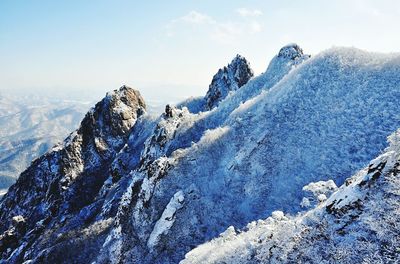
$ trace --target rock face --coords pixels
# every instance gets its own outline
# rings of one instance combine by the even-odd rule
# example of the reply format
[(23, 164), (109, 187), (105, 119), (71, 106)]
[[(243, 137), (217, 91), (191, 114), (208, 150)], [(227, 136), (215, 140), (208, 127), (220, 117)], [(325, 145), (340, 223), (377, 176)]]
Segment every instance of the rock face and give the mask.
[(215, 74), (209, 87), (209, 89), (205, 97), (207, 110), (209, 110), (217, 106), (221, 100), (227, 96), (230, 91), (234, 91), (238, 89), (248, 82), (252, 78), (254, 74), (252, 70), (248, 61), (244, 57), (237, 55), (228, 66), (221, 69)]
[[(145, 105), (141, 95), (135, 90), (124, 86), (108, 95), (91, 110), (87, 113), (81, 124), (80, 128), (69, 136), (62, 146), (57, 146), (50, 152), (33, 162), (29, 168), (22, 173), (16, 184), (11, 187), (2, 201), (0, 206), (1, 232), (9, 232), (14, 228), (12, 222), (13, 216), (21, 215), (27, 219), (27, 230), (31, 230), (26, 243), (32, 243), (35, 238), (41, 234), (40, 230), (49, 223), (54, 224), (53, 220), (57, 221), (69, 214), (77, 214), (84, 207), (93, 203), (95, 198), (108, 176), (108, 169), (117, 152), (124, 146), (130, 130), (134, 125), (138, 117), (144, 113)], [(17, 262), (23, 256), (17, 255), (13, 260)], [(13, 247), (1, 252), (7, 255)], [(94, 217), (90, 215), (85, 217)]]
[[(159, 117), (153, 117), (144, 112), (144, 102), (137, 92), (125, 87), (108, 95), (84, 118), (80, 129), (71, 135), (64, 144), (37, 160), (25, 172), (0, 203), (1, 236), (0, 247), (4, 262), (56, 263), (178, 263), (193, 249), (223, 233), (223, 241), (233, 238), (252, 221), (271, 216), (270, 222), (290, 221), (290, 215), (306, 210), (301, 206), (303, 190), (310, 193), (308, 208), (330, 201), (340, 185), (347, 184), (345, 180), (366, 164), (385, 147), (386, 137), (400, 126), (397, 100), (400, 96), (400, 66), (398, 57), (371, 54), (354, 49), (332, 49), (311, 58), (295, 45), (287, 45), (273, 59), (265, 72), (251, 79), (247, 65), (240, 56), (229, 68), (210, 85), (212, 91), (228, 91), (224, 96), (212, 98), (211, 91), (195, 105), (187, 101), (177, 106), (168, 105)], [(189, 262), (210, 261), (196, 250), (187, 256)], [(17, 230), (12, 218), (21, 216), (25, 220), (22, 228)], [(373, 165), (371, 169), (371, 178), (379, 171), (383, 174), (383, 165)], [(212, 111), (206, 111), (210, 97)], [(332, 205), (329, 210), (334, 211), (336, 207)], [(340, 219), (340, 210), (335, 215)]]
[(281, 49), (278, 54), (278, 57), (293, 60), (300, 59), (305, 56), (304, 55), (303, 50), (296, 44), (289, 44), (282, 48)]

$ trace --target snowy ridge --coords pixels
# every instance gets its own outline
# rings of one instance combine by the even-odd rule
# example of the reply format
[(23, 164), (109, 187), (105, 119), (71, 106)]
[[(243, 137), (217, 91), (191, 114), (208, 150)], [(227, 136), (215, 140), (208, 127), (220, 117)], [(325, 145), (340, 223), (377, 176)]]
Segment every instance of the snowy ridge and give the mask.
[[(398, 238), (400, 234), (398, 223), (400, 216), (398, 210), (400, 190), (400, 129), (389, 137), (390, 145), (383, 154), (370, 162), (369, 166), (360, 171), (348, 180), (326, 201), (319, 204), (317, 208), (302, 213), (294, 217), (284, 217), (282, 212), (274, 212), (271, 217), (251, 223), (240, 233), (232, 232), (233, 228), (229, 228), (217, 238), (189, 252), (181, 263), (291, 263), (331, 263), (335, 262), (348, 263), (390, 263), (399, 259), (400, 255)], [(382, 213), (390, 208), (395, 210), (382, 215)]]
[[(192, 245), (213, 237), (230, 225), (241, 227), (251, 221), (278, 209), (291, 212), (301, 210), (300, 204), (303, 197), (299, 195), (303, 186), (313, 181), (328, 180), (330, 174), (339, 185), (384, 146), (385, 137), (399, 125), (396, 103), (392, 100), (399, 94), (399, 88), (395, 83), (393, 71), (399, 71), (399, 66), (392, 57), (372, 55), (355, 49), (333, 49), (301, 63), (279, 55), (272, 61), (266, 73), (253, 79), (234, 93), (229, 94), (214, 110), (189, 115), (179, 123), (170, 142), (164, 145), (163, 155), (167, 155), (174, 164), (167, 169), (165, 175), (154, 182), (151, 198), (145, 200), (152, 208), (135, 210), (136, 233), (142, 242), (127, 240), (125, 249), (134, 259), (152, 263), (175, 263), (186, 248), (179, 245)], [(179, 189), (186, 193), (185, 204), (179, 211), (167, 239), (148, 255), (136, 247), (129, 246), (135, 243), (146, 243), (155, 223), (160, 217), (170, 198)], [(212, 138), (215, 130), (218, 139), (208, 144), (200, 144), (201, 139)], [(390, 89), (375, 80), (389, 80)], [(370, 132), (365, 133), (365, 124), (374, 124)], [(373, 98), (387, 98), (381, 103)], [(284, 180), (292, 175), (297, 175), (293, 180)], [(382, 119), (383, 108), (386, 116), (390, 119)], [(349, 93), (349, 82), (354, 88)], [(338, 77), (337, 70), (344, 72)], [(365, 104), (370, 108), (365, 113)], [(340, 106), (333, 110), (331, 105)], [(144, 204), (139, 200), (136, 204)]]

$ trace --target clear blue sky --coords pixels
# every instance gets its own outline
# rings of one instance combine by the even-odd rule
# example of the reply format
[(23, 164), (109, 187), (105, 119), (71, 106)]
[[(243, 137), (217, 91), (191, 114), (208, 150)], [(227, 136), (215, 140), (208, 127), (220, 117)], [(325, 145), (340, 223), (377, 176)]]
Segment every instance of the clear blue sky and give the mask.
[(244, 55), (250, 62), (256, 73), (260, 73), (266, 69), (269, 61), (278, 51), (280, 47), (288, 43), (296, 42), (308, 53), (314, 54), (332, 46), (354, 46), (372, 51), (389, 52), (400, 52), (400, 1), (392, 0), (284, 1), (239, 1), (235, 0), (223, 1), (200, 0), (196, 1), (89, 1), (28, 1), (0, 0), (0, 90), (51, 91), (63, 89), (67, 91), (89, 91), (95, 94), (101, 94), (125, 84), (135, 87), (152, 99), (162, 96), (186, 96), (204, 94), (213, 74), (221, 67), (225, 65), (238, 53)]

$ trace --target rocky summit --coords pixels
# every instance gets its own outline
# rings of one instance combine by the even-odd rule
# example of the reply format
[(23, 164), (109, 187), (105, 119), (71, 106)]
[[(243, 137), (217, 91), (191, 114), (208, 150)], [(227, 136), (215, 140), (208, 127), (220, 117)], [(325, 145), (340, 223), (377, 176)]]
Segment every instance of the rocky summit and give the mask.
[(228, 66), (218, 70), (219, 71), (215, 74), (209, 87), (209, 89), (205, 97), (207, 109), (209, 110), (213, 108), (218, 105), (220, 101), (224, 99), (228, 94), (229, 92), (237, 90), (245, 84), (252, 78), (254, 74), (252, 70), (248, 61), (244, 57), (237, 55)]
[[(395, 132), (400, 126), (399, 104), (400, 92), (400, 55), (370, 53), (353, 48), (333, 48), (311, 57), (295, 44), (289, 44), (281, 49), (261, 75), (254, 76), (246, 59), (239, 55), (213, 77), (205, 97), (192, 98), (176, 105), (167, 105), (164, 112), (157, 116), (147, 113), (144, 101), (138, 91), (125, 86), (110, 93), (86, 114), (79, 129), (45, 155), (32, 162), (0, 202), (0, 252), (3, 263), (276, 263), (313, 263), (326, 261), (330, 263), (387, 263), (398, 259), (398, 196), (399, 132)], [(389, 134), (390, 148), (386, 143)]]
[[(59, 225), (69, 215), (78, 214), (85, 218), (94, 217), (88, 212), (83, 216), (80, 210), (93, 203), (108, 174), (108, 168), (114, 157), (124, 145), (129, 134), (128, 133), (138, 118), (145, 113), (145, 104), (139, 92), (128, 87), (124, 86), (110, 93), (92, 109), (88, 112), (82, 121), (79, 129), (71, 134), (62, 145), (56, 146), (48, 153), (32, 162), (31, 166), (21, 174), (16, 184), (11, 187), (1, 203), (0, 216), (1, 221), (0, 228), (4, 233), (1, 238), (1, 245), (2, 253), (6, 254), (15, 249), (11, 245), (19, 245), (20, 254), (25, 253), (24, 247), (33, 246), (35, 241), (40, 240), (44, 226)], [(20, 262), (22, 255), (13, 255), (12, 262)], [(23, 238), (24, 246), (15, 242)]]

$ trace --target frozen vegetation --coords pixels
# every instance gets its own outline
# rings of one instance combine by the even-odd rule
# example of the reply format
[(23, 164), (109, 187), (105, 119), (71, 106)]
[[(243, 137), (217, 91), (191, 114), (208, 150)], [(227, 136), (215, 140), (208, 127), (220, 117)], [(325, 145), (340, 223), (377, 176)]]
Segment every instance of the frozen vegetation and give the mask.
[[(261, 75), (254, 77), (248, 61), (243, 56), (237, 56), (214, 76), (205, 97), (191, 98), (175, 106), (169, 104), (160, 116), (150, 115), (138, 91), (125, 86), (110, 93), (85, 116), (79, 129), (58, 146), (32, 164), (0, 202), (0, 251), (4, 262), (55, 263), (210, 263), (324, 263), (354, 263), (387, 262), (398, 258), (398, 187), (399, 132), (393, 134), (400, 126), (399, 102), (400, 94), (400, 55), (368, 53), (354, 48), (333, 48), (311, 57), (295, 44), (289, 44), (281, 49)], [(387, 137), (391, 134), (391, 145), (385, 150)]]
[(369, 163), (369, 165), (348, 179), (328, 200), (321, 202), (313, 209), (299, 213), (295, 216), (284, 216), (282, 212), (273, 212), (272, 216), (249, 223), (245, 228), (238, 232), (232, 227), (229, 228), (217, 238), (200, 246), (186, 254), (186, 258), (181, 264), (196, 263), (362, 263), (397, 263), (400, 258), (400, 228), (399, 223), (400, 217), (399, 206), (400, 184), (400, 129), (397, 132), (390, 136), (390, 145), (385, 152)]

